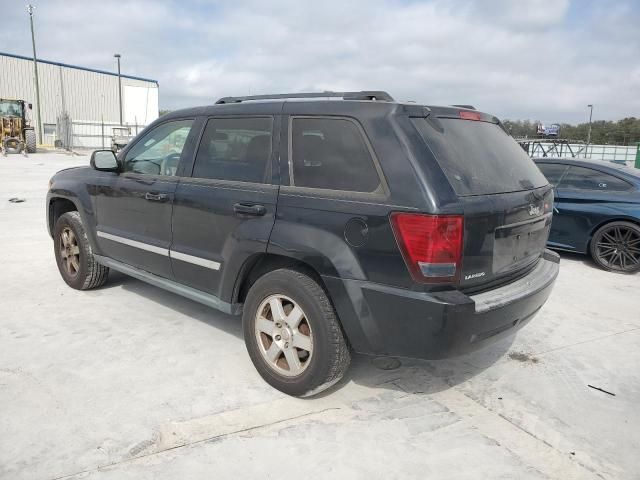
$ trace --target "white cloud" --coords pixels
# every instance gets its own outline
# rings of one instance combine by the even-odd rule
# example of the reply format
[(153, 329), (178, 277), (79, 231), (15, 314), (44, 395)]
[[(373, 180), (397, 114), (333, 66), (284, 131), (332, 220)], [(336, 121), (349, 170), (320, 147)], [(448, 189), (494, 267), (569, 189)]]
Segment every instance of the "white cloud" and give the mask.
[(562, 24), (568, 13), (570, 5), (570, 0), (528, 0), (524, 1), (504, 0), (494, 0), (489, 2), (481, 1), (475, 2), (465, 2), (474, 16), (486, 14), (487, 18), (493, 23), (497, 23), (503, 27), (511, 27), (519, 30), (526, 29), (538, 30), (553, 27)]
[[(38, 2), (36, 21), (40, 57), (100, 68), (113, 69), (112, 53), (122, 52), (124, 72), (160, 80), (161, 106), (171, 108), (210, 103), (220, 96), (308, 90), (385, 89), (397, 98), (434, 104), (469, 103), (505, 118), (529, 118), (550, 121), (584, 121), (587, 102), (595, 104), (595, 118), (619, 118), (640, 112), (638, 8), (624, 2), (588, 1), (573, 8), (568, 0), (487, 1), (451, 0), (418, 1), (374, 0), (308, 2), (291, 0), (218, 2), (141, 1), (121, 2), (114, 0), (58, 1)], [(4, 45), (18, 45), (16, 53), (29, 54), (28, 42), (11, 41), (28, 35), (28, 18), (18, 1), (4, 20), (0, 36)]]

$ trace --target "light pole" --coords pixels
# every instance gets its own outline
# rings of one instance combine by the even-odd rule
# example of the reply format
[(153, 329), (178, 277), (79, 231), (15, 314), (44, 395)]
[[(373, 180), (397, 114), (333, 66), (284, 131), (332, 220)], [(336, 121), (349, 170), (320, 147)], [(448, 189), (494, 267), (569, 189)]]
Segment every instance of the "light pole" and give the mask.
[(121, 74), (121, 70), (120, 61), (121, 55), (117, 53), (113, 55), (117, 59), (118, 79), (118, 84), (119, 106), (119, 112), (120, 126), (124, 125), (123, 124), (123, 120), (122, 99)]
[(587, 151), (591, 141), (592, 125), (593, 106), (594, 105), (590, 104), (586, 106), (590, 109), (589, 121), (588, 132), (587, 145), (585, 149), (585, 159), (587, 156)]
[(42, 116), (40, 100), (39, 84), (35, 40), (33, 20), (33, 13), (34, 7), (30, 4), (26, 7), (30, 17), (31, 36), (32, 38), (33, 55), (34, 73), (35, 79), (36, 101), (37, 112), (38, 122), (38, 138), (41, 144), (43, 140), (42, 125)]

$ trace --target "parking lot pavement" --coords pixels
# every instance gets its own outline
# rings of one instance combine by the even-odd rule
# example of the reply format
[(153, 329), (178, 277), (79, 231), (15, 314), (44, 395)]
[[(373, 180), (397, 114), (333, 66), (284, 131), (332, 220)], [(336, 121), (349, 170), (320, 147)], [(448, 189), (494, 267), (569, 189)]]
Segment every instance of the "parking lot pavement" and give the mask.
[[(603, 479), (638, 478), (640, 431), (640, 275), (626, 276), (601, 272), (583, 257), (563, 255), (561, 271), (553, 296), (537, 317), (514, 338), (472, 355), (445, 361), (431, 362), (401, 359), (400, 367), (357, 355), (346, 379), (321, 397), (304, 400), (289, 398), (268, 387), (258, 376), (245, 352), (239, 320), (117, 273), (104, 288), (88, 292), (73, 291), (59, 278), (46, 228), (44, 201), (49, 177), (59, 168), (87, 164), (89, 158), (43, 153), (0, 159), (0, 479), (76, 479), (279, 478), (510, 478)], [(10, 197), (24, 198), (22, 203), (8, 203)]]

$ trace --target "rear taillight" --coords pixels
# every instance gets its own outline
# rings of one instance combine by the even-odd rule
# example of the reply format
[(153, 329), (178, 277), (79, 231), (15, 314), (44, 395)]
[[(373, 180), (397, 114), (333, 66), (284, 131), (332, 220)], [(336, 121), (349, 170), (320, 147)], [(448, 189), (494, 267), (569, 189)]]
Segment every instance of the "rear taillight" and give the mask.
[(434, 283), (456, 281), (460, 272), (463, 235), (463, 217), (448, 215), (431, 215), (395, 212), (391, 214), (391, 222), (397, 241), (409, 270), (414, 280), (424, 283)]

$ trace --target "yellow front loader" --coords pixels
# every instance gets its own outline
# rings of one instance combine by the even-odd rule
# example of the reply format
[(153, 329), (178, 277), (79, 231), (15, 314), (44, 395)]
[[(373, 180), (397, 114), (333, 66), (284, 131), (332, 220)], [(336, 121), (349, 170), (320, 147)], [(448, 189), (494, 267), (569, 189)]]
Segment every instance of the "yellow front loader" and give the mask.
[(26, 118), (26, 113), (25, 102), (21, 100), (0, 99), (0, 152), (5, 156), (9, 153), (22, 153), (26, 156), (27, 152), (33, 154), (36, 150), (36, 137), (34, 129), (29, 124)]

